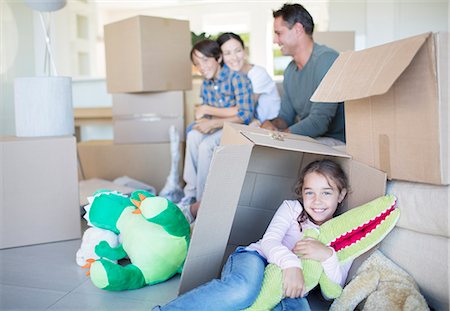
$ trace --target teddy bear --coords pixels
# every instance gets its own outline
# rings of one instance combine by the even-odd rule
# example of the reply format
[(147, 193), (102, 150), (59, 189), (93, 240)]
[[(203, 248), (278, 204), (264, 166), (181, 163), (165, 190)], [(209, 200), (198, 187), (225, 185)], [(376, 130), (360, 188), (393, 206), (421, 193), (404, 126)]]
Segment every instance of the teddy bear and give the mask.
[(331, 306), (330, 311), (346, 311), (350, 310), (379, 311), (389, 310), (390, 311), (430, 310), (424, 298), (421, 294), (413, 278), (405, 271), (385, 256), (380, 250), (375, 250), (362, 264), (358, 269), (355, 275), (348, 285), (344, 288), (341, 296), (334, 301)]

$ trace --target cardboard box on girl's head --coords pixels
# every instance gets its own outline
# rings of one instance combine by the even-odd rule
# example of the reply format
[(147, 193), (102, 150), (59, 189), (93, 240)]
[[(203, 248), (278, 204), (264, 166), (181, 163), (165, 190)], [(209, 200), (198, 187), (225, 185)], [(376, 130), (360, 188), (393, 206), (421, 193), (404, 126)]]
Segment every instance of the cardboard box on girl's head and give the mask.
[(300, 171), (309, 163), (315, 160), (325, 158), (331, 159), (339, 163), (348, 175), (351, 190), (345, 202), (343, 210), (358, 206), (385, 194), (386, 174), (378, 170), (353, 160), (347, 154), (322, 144), (311, 138), (290, 134), (274, 133), (267, 130), (236, 124), (226, 124), (223, 131), (222, 142), (214, 153), (201, 204), (196, 221), (189, 250), (181, 278), (179, 291), (182, 293), (219, 276), (224, 258), (238, 245), (247, 245), (261, 238), (274, 214), (283, 200), (295, 198), (294, 189)]

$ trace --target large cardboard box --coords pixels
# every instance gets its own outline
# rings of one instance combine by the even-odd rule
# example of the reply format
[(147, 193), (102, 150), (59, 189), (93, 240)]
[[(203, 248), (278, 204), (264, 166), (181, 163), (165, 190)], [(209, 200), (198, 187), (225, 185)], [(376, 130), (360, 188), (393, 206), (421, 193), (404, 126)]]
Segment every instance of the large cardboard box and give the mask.
[(276, 210), (284, 199), (294, 199), (294, 187), (300, 170), (311, 161), (322, 158), (330, 158), (340, 163), (348, 175), (352, 188), (343, 210), (360, 205), (385, 194), (386, 177), (385, 173), (353, 160), (347, 154), (321, 144), (310, 138), (291, 134), (281, 137), (263, 129), (234, 124), (225, 124), (222, 143), (215, 151), (207, 180), (203, 197), (194, 228), (189, 250), (181, 278), (179, 291), (183, 293), (219, 275), (223, 260), (237, 245), (247, 245), (261, 238)]
[(449, 144), (448, 128), (449, 114), (448, 83), (448, 33), (430, 34), (424, 34), (356, 52), (345, 52), (340, 55), (322, 81), (310, 100), (321, 102), (332, 102), (345, 101), (347, 151), (355, 159), (387, 172), (389, 178), (418, 182), (437, 184), (449, 184), (448, 152)]
[(0, 249), (5, 248), (80, 238), (81, 236), (77, 170), (76, 149), (75, 137), (70, 136), (29, 138), (6, 137), (0, 138)]
[(190, 60), (191, 38), (190, 29), (188, 21), (147, 16), (137, 16), (105, 25), (104, 30), (105, 43), (107, 88), (109, 93), (162, 91), (171, 90), (185, 90), (191, 88), (191, 64)]
[[(78, 153), (81, 170), (84, 179), (99, 178), (111, 181), (118, 177), (125, 176), (141, 181), (155, 187), (158, 192), (164, 187), (171, 168), (171, 158), (170, 143), (138, 144), (115, 144), (110, 140), (100, 140), (96, 141), (84, 141), (78, 143)], [(184, 151), (184, 144), (180, 143), (180, 158), (183, 159)], [(179, 171), (181, 177), (182, 175), (183, 161), (179, 162)]]
[(126, 143), (131, 144), (136, 143), (147, 143), (170, 142), (169, 128), (174, 125), (178, 132), (181, 141), (184, 141), (184, 112), (183, 91), (169, 91), (167, 92), (135, 93), (131, 94), (127, 93), (113, 94), (113, 121), (114, 143)]

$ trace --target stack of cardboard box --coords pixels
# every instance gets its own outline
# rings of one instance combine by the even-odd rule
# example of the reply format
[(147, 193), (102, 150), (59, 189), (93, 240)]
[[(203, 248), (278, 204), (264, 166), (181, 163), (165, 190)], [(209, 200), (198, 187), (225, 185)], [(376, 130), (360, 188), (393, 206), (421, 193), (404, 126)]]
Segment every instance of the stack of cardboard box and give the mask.
[[(191, 46), (191, 36), (188, 21), (146, 16), (137, 16), (106, 25), (104, 29), (105, 40), (107, 89), (113, 98), (113, 141), (83, 142), (79, 144), (79, 154), (85, 178), (97, 177), (111, 180), (122, 175), (126, 175), (152, 185), (159, 191), (163, 186), (170, 169), (170, 146), (169, 127), (175, 126), (180, 136), (180, 141), (184, 142), (184, 91), (192, 88), (191, 64), (189, 54)], [(109, 164), (102, 171), (102, 162)], [(180, 153), (184, 148), (180, 144)]]

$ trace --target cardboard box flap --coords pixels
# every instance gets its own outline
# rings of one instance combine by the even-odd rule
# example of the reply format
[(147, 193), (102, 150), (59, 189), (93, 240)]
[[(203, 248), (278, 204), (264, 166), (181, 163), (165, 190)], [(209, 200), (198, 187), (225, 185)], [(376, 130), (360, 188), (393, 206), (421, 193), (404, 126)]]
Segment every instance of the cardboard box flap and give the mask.
[(427, 39), (430, 37), (431, 33), (427, 33), (405, 39), (359, 51), (348, 51), (341, 54), (336, 60), (328, 72), (311, 98), (312, 102), (338, 102), (363, 98), (386, 93), (402, 73), (409, 65), (418, 51)]
[(316, 154), (337, 156), (338, 157), (351, 158), (351, 156), (345, 153), (325, 145), (310, 137), (280, 132), (275, 132), (260, 128), (233, 123), (226, 123), (224, 126), (223, 133), (221, 141), (221, 145), (226, 145), (249, 144), (263, 146), (292, 151), (299, 151)]
[(315, 141), (303, 140), (281, 135), (283, 133), (273, 133), (265, 134), (255, 133), (248, 131), (241, 131), (241, 133), (256, 145), (264, 146), (269, 147), (293, 151), (300, 151), (314, 154), (329, 155), (340, 157), (351, 158), (351, 156), (347, 154), (325, 145)]

